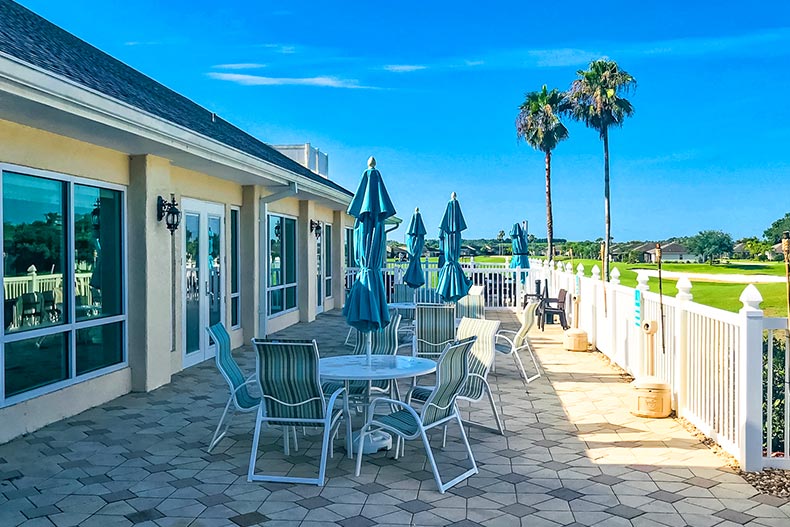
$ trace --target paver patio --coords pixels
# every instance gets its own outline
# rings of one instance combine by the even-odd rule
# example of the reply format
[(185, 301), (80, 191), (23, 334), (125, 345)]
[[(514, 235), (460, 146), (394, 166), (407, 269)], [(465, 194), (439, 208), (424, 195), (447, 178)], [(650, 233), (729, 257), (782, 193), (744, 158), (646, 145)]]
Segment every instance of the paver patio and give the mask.
[[(549, 325), (545, 334), (534, 332), (532, 338), (546, 374), (524, 390), (509, 357), (499, 358), (497, 372), (489, 377), (497, 393), (507, 430), (505, 437), (472, 428), (469, 435), (481, 473), (442, 495), (437, 492), (420, 443), (409, 442), (405, 457), (395, 462), (383, 452), (365, 457), (360, 478), (353, 475), (353, 461), (345, 457), (340, 439), (328, 464), (326, 486), (246, 483), (253, 420), (251, 414), (236, 415), (229, 436), (210, 455), (204, 451), (227, 398), (227, 388), (211, 361), (175, 375), (172, 383), (151, 393), (133, 393), (0, 446), (0, 526), (220, 526), (279, 525), (364, 527), (373, 525), (536, 526), (726, 526), (737, 525), (790, 526), (790, 503), (758, 493), (673, 420), (637, 419), (628, 413), (629, 386), (596, 355), (562, 351), (557, 328)], [(299, 435), (299, 451), (287, 458), (282, 454), (281, 433), (274, 431), (265, 434), (258, 466), (300, 474), (315, 467), (320, 434)], [(292, 326), (278, 336), (316, 338), (322, 355), (344, 353), (345, 324), (338, 311), (323, 314), (315, 323)], [(436, 456), (440, 467), (451, 475), (463, 448), (451, 431), (447, 447)], [(492, 423), (487, 405), (461, 406), (465, 416)], [(249, 350), (239, 354), (243, 367), (253, 372), (255, 358)], [(512, 327), (516, 321), (510, 313), (490, 313)]]

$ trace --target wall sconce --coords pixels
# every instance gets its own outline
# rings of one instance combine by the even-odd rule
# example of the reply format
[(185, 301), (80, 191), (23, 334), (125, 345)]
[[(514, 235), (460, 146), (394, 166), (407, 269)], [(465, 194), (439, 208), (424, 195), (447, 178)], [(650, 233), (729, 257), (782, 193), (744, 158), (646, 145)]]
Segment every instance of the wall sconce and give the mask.
[(157, 197), (157, 221), (165, 220), (166, 226), (172, 236), (180, 224), (181, 212), (179, 209), (173, 193), (171, 193), (171, 197), (169, 202), (160, 196)]
[(310, 232), (315, 234), (316, 239), (320, 238), (321, 237), (322, 227), (320, 221), (310, 220)]
[(101, 206), (100, 199), (97, 198), (96, 203), (95, 201), (94, 207), (91, 213), (91, 223), (95, 233), (99, 233), (101, 228), (100, 221)]

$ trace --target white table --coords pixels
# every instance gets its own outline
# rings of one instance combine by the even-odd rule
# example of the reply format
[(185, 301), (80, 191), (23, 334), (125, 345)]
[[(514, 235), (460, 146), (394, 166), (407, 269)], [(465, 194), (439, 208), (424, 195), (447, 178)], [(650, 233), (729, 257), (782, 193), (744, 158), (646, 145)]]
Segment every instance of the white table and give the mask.
[[(368, 400), (370, 393), (370, 382), (377, 380), (388, 380), (413, 377), (433, 373), (436, 369), (436, 361), (424, 358), (390, 355), (343, 355), (334, 357), (320, 358), (319, 369), (321, 378), (327, 380), (342, 380), (348, 394), (350, 381), (368, 381)], [(383, 431), (378, 437), (366, 436), (364, 453), (372, 453), (384, 447), (379, 445), (387, 444), (391, 446), (391, 437)], [(366, 404), (364, 413), (368, 413)], [(356, 438), (352, 441), (356, 445)]]
[(416, 302), (393, 302), (387, 304), (388, 308), (395, 309), (416, 309)]

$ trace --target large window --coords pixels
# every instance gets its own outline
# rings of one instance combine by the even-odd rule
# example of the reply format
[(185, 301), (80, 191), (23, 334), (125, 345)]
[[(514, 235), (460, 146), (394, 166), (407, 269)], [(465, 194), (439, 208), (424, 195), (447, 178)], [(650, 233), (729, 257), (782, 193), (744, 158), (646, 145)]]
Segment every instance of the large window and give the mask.
[(240, 266), (239, 257), (240, 257), (239, 234), (239, 209), (233, 207), (230, 212), (230, 263), (231, 293), (230, 297), (231, 303), (231, 328), (238, 328), (240, 325), (240, 276), (239, 272)]
[(268, 215), (269, 262), (268, 285), (268, 315), (274, 315), (296, 309), (297, 303), (296, 219), (278, 215)]
[(120, 187), (93, 183), (80, 179), (0, 165), (2, 176), (2, 215), (4, 304), (0, 380), (0, 404), (14, 403), (83, 379), (89, 374), (109, 369), (125, 362), (125, 269), (123, 263), (124, 192)]
[(328, 224), (325, 224), (322, 235), (325, 239), (324, 244), (324, 266), (325, 270), (324, 274), (325, 278), (325, 297), (332, 297), (332, 225)]

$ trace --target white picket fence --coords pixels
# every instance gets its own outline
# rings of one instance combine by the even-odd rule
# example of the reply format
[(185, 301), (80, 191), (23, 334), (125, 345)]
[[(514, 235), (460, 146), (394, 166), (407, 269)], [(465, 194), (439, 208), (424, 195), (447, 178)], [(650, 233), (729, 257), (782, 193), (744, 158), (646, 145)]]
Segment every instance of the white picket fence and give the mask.
[[(746, 286), (740, 297), (743, 306), (737, 314), (692, 302), (692, 283), (682, 278), (677, 282), (677, 297), (663, 296), (649, 290), (647, 275), (639, 274), (637, 289), (619, 284), (619, 270), (613, 269), (610, 282), (603, 282), (597, 265), (587, 277), (581, 264), (573, 271), (568, 264), (551, 265), (534, 260), (529, 278), (547, 280), (552, 297), (562, 288), (579, 296), (579, 326), (586, 331), (592, 344), (615, 363), (636, 377), (652, 373), (671, 386), (673, 409), (734, 456), (745, 470), (759, 470), (765, 467), (790, 468), (790, 406), (784, 403), (790, 399), (790, 354), (785, 353), (790, 342), (787, 319), (765, 317), (760, 307), (763, 298), (753, 285)], [(641, 330), (641, 322), (653, 320), (659, 323), (660, 331), (656, 334), (654, 363), (648, 364), (647, 335)], [(636, 305), (636, 290), (641, 296), (639, 310)], [(663, 304), (663, 325), (659, 308)]]
[[(597, 265), (587, 277), (582, 265), (573, 270), (568, 263), (550, 264), (532, 259), (528, 277), (522, 285), (520, 271), (495, 264), (463, 264), (464, 270), (476, 285), (484, 285), (487, 309), (518, 309), (525, 292), (534, 292), (535, 280), (547, 285), (550, 296), (555, 297), (562, 288), (579, 298), (579, 326), (586, 331), (591, 344), (615, 363), (636, 377), (651, 373), (671, 385), (673, 409), (736, 458), (744, 470), (759, 470), (765, 467), (790, 468), (790, 403), (790, 367), (790, 336), (787, 318), (766, 318), (760, 308), (762, 297), (754, 285), (746, 286), (740, 297), (743, 306), (737, 314), (692, 302), (692, 284), (685, 278), (678, 280), (676, 297), (662, 296), (648, 289), (648, 276), (639, 274), (637, 288), (620, 285), (618, 269), (613, 269), (610, 282), (603, 282)], [(654, 363), (648, 364), (648, 338), (641, 326), (644, 321), (657, 321), (660, 329), (655, 336)], [(393, 289), (392, 285), (401, 282), (406, 265), (389, 264), (383, 271), (389, 295)], [(435, 287), (439, 269), (430, 267), (425, 270), (427, 287)], [(352, 268), (346, 272), (346, 287), (351, 286), (357, 270)], [(636, 307), (637, 289), (640, 297), (640, 307)]]

